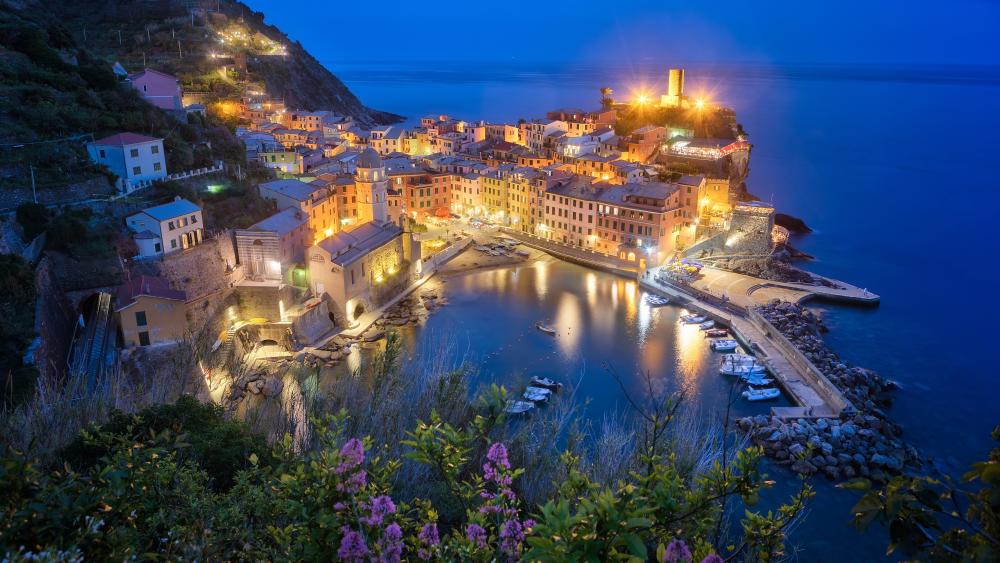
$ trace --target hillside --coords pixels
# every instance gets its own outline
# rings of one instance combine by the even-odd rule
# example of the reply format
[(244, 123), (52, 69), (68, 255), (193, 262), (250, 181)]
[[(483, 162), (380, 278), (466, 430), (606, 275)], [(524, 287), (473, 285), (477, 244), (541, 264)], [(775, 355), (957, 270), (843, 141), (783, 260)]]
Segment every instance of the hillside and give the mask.
[[(157, 2), (146, 0), (76, 0), (72, 2), (58, 2), (54, 14), (72, 37), (93, 53), (108, 60), (119, 60), (129, 71), (148, 66), (174, 74), (180, 78), (186, 90), (224, 93), (236, 83), (258, 83), (270, 97), (284, 100), (288, 107), (310, 110), (325, 109), (352, 116), (361, 124), (367, 126), (398, 121), (400, 116), (367, 108), (343, 83), (296, 42), (292, 41), (276, 27), (266, 24), (264, 14), (233, 0), (164, 0)], [(221, 51), (225, 51), (232, 56), (213, 58)]]

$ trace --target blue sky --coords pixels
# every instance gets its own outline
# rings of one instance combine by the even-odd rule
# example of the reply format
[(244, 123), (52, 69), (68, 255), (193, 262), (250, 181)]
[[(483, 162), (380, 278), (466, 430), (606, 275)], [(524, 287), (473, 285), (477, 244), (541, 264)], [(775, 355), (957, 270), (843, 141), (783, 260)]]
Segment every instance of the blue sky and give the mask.
[(1000, 3), (983, 0), (953, 0), (946, 2), (895, 0), (788, 1), (714, 0), (710, 2), (666, 0), (581, 0), (572, 3), (517, 0), (486, 2), (476, 0), (339, 2), (327, 0), (243, 0), (252, 8), (265, 13), (267, 22), (275, 24), (320, 59), (331, 61), (395, 60), (520, 60), (566, 62), (656, 59), (723, 62), (754, 61), (776, 63), (1000, 63), (1000, 49), (993, 40), (1000, 22)]

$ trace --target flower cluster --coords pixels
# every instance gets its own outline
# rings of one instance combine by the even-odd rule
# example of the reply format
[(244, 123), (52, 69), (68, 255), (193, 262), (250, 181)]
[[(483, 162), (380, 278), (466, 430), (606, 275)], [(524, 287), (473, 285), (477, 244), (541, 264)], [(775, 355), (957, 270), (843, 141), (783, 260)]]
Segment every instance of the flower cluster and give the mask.
[[(661, 563), (691, 563), (693, 559), (692, 553), (687, 545), (683, 540), (675, 539), (667, 545), (660, 560)], [(708, 555), (702, 559), (701, 563), (724, 563), (724, 559), (714, 553)]]
[[(499, 534), (500, 549), (511, 561), (519, 558), (526, 533), (535, 525), (531, 519), (520, 521), (517, 496), (511, 487), (514, 477), (505, 446), (501, 443), (493, 443), (487, 453), (487, 461), (483, 466), (483, 478), (487, 488), (480, 492), (480, 497), (486, 501), (479, 509), (480, 515), (496, 517)], [(485, 546), (487, 541), (485, 531), (477, 525), (475, 529), (470, 526), (466, 532), (467, 538), (478, 546)]]
[(421, 546), (416, 553), (421, 560), (428, 560), (433, 556), (435, 549), (440, 543), (440, 539), (436, 523), (428, 523), (422, 527), (418, 535), (418, 539)]
[(350, 494), (355, 494), (365, 487), (367, 479), (367, 474), (365, 470), (360, 468), (365, 459), (364, 446), (362, 442), (356, 438), (352, 438), (343, 445), (340, 451), (340, 462), (334, 471), (340, 475), (351, 473), (343, 483), (337, 483), (337, 490), (346, 492)]

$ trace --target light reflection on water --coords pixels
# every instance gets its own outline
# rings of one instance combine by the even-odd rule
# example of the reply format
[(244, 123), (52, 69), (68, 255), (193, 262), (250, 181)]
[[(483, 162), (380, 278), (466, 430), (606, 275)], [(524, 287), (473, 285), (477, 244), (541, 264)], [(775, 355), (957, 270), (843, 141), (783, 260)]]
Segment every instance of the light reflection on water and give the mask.
[[(588, 401), (587, 416), (600, 417), (609, 412), (627, 412), (627, 401), (610, 371), (622, 378), (628, 392), (640, 400), (649, 394), (644, 374), (649, 373), (655, 391), (682, 391), (705, 415), (721, 417), (732, 380), (717, 373), (716, 360), (702, 331), (695, 325), (680, 325), (677, 320), (682, 310), (672, 306), (650, 308), (636, 282), (549, 258), (515, 267), (475, 271), (448, 277), (440, 290), (449, 304), (431, 314), (423, 326), (400, 330), (406, 355), (404, 365), (426, 365), (422, 358), (428, 355), (439, 357), (449, 342), (459, 343), (465, 358), (476, 363), (478, 369), (472, 386), (493, 381), (511, 386), (523, 375), (539, 374), (574, 383), (580, 381), (577, 398)], [(766, 412), (772, 404), (749, 404), (741, 401), (734, 410), (749, 414)], [(550, 322), (559, 332), (554, 338), (533, 328), (537, 321)], [(349, 357), (349, 367), (355, 367), (355, 358), (368, 358), (369, 351)]]

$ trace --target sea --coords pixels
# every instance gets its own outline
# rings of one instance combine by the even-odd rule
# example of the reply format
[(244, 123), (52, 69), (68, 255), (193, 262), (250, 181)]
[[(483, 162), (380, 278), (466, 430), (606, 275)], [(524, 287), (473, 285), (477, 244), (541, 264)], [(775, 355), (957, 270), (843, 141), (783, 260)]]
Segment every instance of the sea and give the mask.
[[(1000, 189), (995, 162), (1000, 151), (1000, 112), (996, 112), (1000, 86), (1000, 67), (974, 66), (708, 64), (686, 65), (686, 92), (734, 108), (753, 145), (747, 189), (782, 212), (802, 218), (815, 232), (794, 237), (793, 244), (814, 257), (803, 268), (866, 288), (882, 296), (880, 307), (861, 308), (814, 301), (810, 306), (822, 312), (830, 331), (824, 338), (846, 361), (875, 370), (901, 384), (888, 414), (903, 426), (906, 438), (932, 459), (935, 469), (956, 475), (989, 452), (991, 431), (1000, 421), (1000, 361), (993, 362), (993, 321), (998, 318), (997, 217)], [(544, 116), (546, 111), (564, 107), (597, 108), (600, 87), (611, 87), (619, 98), (664, 91), (669, 62), (570, 64), (515, 61), (489, 62), (324, 62), (367, 106), (407, 116), (407, 124), (427, 114), (445, 114), (468, 120), (508, 121)], [(805, 519), (791, 534), (798, 558), (805, 560), (869, 560), (884, 556), (887, 534), (877, 527), (862, 534), (848, 526), (857, 493), (837, 489), (821, 479), (814, 481), (818, 493)], [(553, 284), (535, 271), (472, 274), (453, 291), (457, 303), (472, 303), (465, 321), (502, 313), (507, 307), (494, 299), (505, 292), (537, 298), (538, 283), (545, 285), (547, 305), (558, 315), (566, 300), (610, 299), (616, 282), (602, 278), (594, 285), (577, 266), (547, 266), (554, 277), (569, 280)], [(483, 357), (502, 357), (491, 365), (506, 369), (523, 357), (524, 344), (514, 342), (504, 353), (491, 344), (479, 344)], [(671, 338), (676, 378), (701, 377), (702, 367), (683, 374), (683, 331), (671, 328), (662, 338)], [(461, 330), (461, 306), (433, 330), (458, 330), (464, 339), (490, 342), (491, 335)], [(635, 363), (636, 349), (612, 345), (606, 356), (628, 367)], [(779, 482), (775, 495), (791, 493), (795, 479), (781, 467), (768, 467)], [(641, 326), (643, 311), (622, 306), (624, 322)], [(601, 338), (588, 333), (582, 350), (596, 355)], [(489, 293), (485, 312), (474, 295), (485, 288)], [(656, 338), (656, 324), (646, 320), (653, 329), (635, 337)], [(532, 287), (516, 291), (505, 288), (528, 283)], [(594, 358), (590, 365), (599, 372), (602, 358)], [(672, 313), (659, 313), (673, 327)]]

